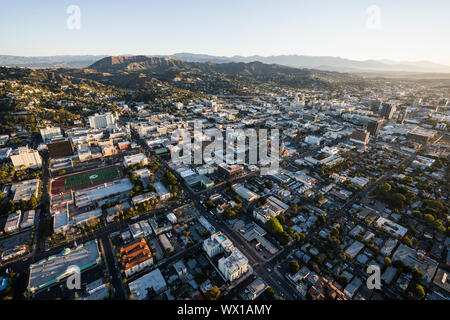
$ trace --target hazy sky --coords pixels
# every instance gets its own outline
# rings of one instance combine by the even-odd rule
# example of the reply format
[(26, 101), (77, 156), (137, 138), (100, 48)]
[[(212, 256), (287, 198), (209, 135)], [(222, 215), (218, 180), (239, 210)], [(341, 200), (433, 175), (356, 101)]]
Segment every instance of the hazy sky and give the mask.
[[(276, 55), (283, 54), (328, 55), (360, 60), (369, 59), (427, 60), (450, 65), (450, 0), (389, 0), (385, 1), (347, 0), (322, 1), (318, 0), (169, 0), (82, 0), (27, 1), (15, 0), (0, 2), (0, 54), (31, 56), (35, 55), (98, 54), (114, 55), (125, 54), (170, 54), (180, 52), (204, 53), (214, 55)], [(80, 29), (68, 29), (67, 22), (69, 15), (67, 9), (71, 4), (80, 7)], [(380, 19), (376, 20), (376, 10), (367, 12), (367, 8), (374, 5), (379, 8)]]

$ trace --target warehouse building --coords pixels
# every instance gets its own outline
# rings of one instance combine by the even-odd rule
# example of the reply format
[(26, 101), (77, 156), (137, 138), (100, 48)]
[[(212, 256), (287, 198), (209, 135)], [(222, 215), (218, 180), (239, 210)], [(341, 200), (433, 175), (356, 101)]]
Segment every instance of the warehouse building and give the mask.
[(156, 269), (132, 282), (129, 283), (129, 287), (131, 294), (135, 300), (145, 300), (148, 296), (149, 292), (153, 291), (155, 294), (159, 294), (167, 290), (167, 284), (159, 269)]
[(174, 248), (167, 237), (166, 234), (162, 234), (158, 236), (158, 238), (164, 250), (164, 252), (169, 253), (170, 253), (174, 252)]
[(27, 180), (16, 183), (14, 183), (11, 187), (11, 191), (14, 195), (12, 200), (16, 203), (20, 201), (21, 200), (25, 201), (29, 201), (33, 195), (37, 198), (38, 196), (39, 187), (40, 183), (39, 184), (39, 179), (30, 179), (32, 180)]
[(8, 215), (6, 223), (4, 229), (5, 233), (8, 233), (18, 231), (21, 217), (21, 212), (19, 209), (19, 211), (12, 213)]
[(21, 225), (20, 223), (20, 228), (22, 228), (22, 229), (31, 227), (34, 225), (35, 217), (35, 210), (27, 210), (29, 211), (25, 211), (23, 215)]
[(244, 185), (237, 183), (239, 184), (234, 184), (232, 187), (233, 191), (237, 193), (237, 195), (248, 203), (258, 199), (260, 197), (259, 196), (243, 186)]
[(161, 182), (157, 182), (153, 184), (155, 188), (159, 198), (163, 201), (168, 199), (171, 197), (170, 193), (166, 188)]
[(72, 249), (66, 248), (59, 254), (53, 255), (34, 264), (30, 265), (30, 272), (28, 286), (28, 290), (33, 293), (37, 292), (52, 285), (57, 284), (76, 272), (78, 270), (73, 266), (77, 266), (81, 272), (99, 264), (101, 261), (101, 256), (97, 245), (97, 241), (95, 240), (80, 245)]

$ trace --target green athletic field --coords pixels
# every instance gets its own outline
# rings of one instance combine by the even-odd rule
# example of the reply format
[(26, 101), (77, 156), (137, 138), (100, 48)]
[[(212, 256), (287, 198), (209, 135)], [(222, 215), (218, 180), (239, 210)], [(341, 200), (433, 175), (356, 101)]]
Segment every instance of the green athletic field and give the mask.
[[(87, 185), (98, 182), (114, 179), (120, 177), (121, 173), (117, 167), (110, 167), (86, 173), (68, 177), (64, 181), (64, 186), (66, 190), (76, 188), (80, 186)], [(97, 177), (91, 177), (95, 175)]]

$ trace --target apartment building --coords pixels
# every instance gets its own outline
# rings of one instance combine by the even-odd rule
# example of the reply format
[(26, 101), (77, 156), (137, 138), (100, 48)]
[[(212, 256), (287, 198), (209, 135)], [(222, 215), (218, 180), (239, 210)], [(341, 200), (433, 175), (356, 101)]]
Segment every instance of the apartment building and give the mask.
[(108, 112), (109, 113), (101, 114), (102, 115), (96, 114), (93, 116), (89, 116), (89, 124), (92, 129), (104, 129), (109, 127), (114, 124), (115, 124), (116, 120), (114, 115), (112, 113)]
[(152, 254), (150, 249), (144, 237), (140, 240), (132, 243), (128, 245), (121, 248), (120, 251), (121, 259), (124, 266), (125, 275), (128, 277), (131, 275), (144, 269), (145, 267), (150, 266), (154, 263)]

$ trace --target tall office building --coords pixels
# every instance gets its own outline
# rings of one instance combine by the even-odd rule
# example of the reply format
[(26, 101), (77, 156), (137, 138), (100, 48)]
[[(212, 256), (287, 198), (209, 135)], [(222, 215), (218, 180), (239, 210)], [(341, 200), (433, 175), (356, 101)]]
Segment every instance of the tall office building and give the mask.
[(90, 116), (89, 119), (89, 123), (91, 128), (94, 129), (103, 129), (107, 128), (112, 125), (115, 124), (116, 120), (114, 115), (109, 112), (101, 115), (97, 114), (93, 115), (95, 116)]
[(367, 125), (367, 131), (373, 136), (377, 136), (382, 126), (383, 122), (382, 120), (376, 119), (378, 120), (373, 120), (368, 122)]
[(403, 107), (400, 111), (397, 119), (397, 123), (403, 124), (403, 123), (405, 120), (407, 115), (408, 109), (408, 107)]
[(447, 108), (449, 101), (448, 99), (444, 98), (440, 100), (436, 106), (435, 110), (434, 111), (435, 113), (439, 112), (439, 108), (441, 108), (445, 110)]
[(379, 112), (381, 104), (381, 101), (379, 100), (369, 100), (368, 102), (367, 100), (367, 105), (370, 109), (372, 112), (377, 113)]
[(388, 120), (392, 119), (393, 114), (395, 111), (395, 106), (391, 104), (385, 103), (384, 104), (383, 102), (382, 107), (380, 114), (381, 117)]
[(356, 129), (358, 130), (353, 131), (351, 135), (350, 136), (350, 140), (354, 142), (366, 145), (368, 143), (370, 134), (368, 131), (364, 130)]

